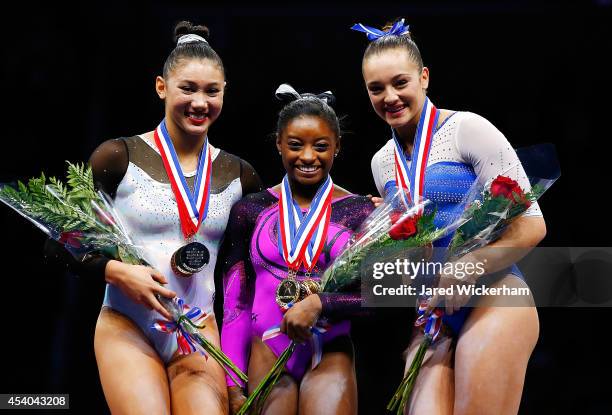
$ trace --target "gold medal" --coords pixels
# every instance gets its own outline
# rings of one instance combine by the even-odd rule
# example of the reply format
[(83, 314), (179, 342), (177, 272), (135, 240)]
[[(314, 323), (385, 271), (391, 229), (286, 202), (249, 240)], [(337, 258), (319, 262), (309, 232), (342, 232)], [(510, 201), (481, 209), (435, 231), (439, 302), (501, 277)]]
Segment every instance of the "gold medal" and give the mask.
[(296, 271), (291, 269), (290, 269), (288, 274), (286, 278), (281, 282), (277, 288), (276, 292), (275, 299), (278, 305), (284, 310), (288, 309), (289, 305), (295, 303), (300, 300), (301, 284), (295, 279)]

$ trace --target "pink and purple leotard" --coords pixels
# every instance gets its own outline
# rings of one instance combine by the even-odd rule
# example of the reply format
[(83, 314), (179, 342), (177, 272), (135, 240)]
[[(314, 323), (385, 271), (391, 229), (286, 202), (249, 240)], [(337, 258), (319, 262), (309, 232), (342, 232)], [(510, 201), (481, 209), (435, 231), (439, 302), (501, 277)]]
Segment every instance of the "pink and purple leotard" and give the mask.
[[(269, 190), (249, 195), (233, 206), (230, 215), (224, 250), (224, 313), (221, 339), (222, 349), (240, 369), (247, 372), (252, 336), (262, 337), (265, 331), (281, 323), (284, 314), (275, 300), (276, 288), (287, 275), (287, 266), (278, 249), (278, 195), (274, 190)], [(374, 208), (370, 200), (364, 196), (349, 195), (332, 200), (332, 212), (325, 245), (318, 259), (312, 278), (318, 280), (320, 274), (341, 251), (351, 235)], [(361, 299), (358, 291), (344, 294), (319, 293), (323, 306), (322, 315), (332, 322), (331, 328), (322, 335), (323, 345), (340, 336), (348, 336), (351, 322), (342, 319), (360, 313)], [(303, 377), (312, 355), (312, 345), (298, 345), (286, 366), (286, 371), (298, 381)], [(283, 334), (265, 342), (278, 357), (291, 341)], [(305, 277), (302, 269), (297, 276), (298, 281)], [(234, 382), (228, 377), (228, 386), (236, 386)]]

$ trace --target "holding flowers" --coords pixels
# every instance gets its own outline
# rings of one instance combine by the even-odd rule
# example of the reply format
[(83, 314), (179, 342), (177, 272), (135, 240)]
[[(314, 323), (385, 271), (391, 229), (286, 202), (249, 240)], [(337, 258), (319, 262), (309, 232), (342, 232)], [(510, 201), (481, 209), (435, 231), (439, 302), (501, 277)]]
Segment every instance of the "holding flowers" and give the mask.
[[(237, 384), (228, 379), (231, 413), (304, 414), (357, 414), (357, 389), (348, 316), (360, 312), (361, 300), (359, 293), (314, 293), (322, 272), (339, 253), (352, 234), (374, 208), (368, 198), (354, 195), (333, 183), (329, 174), (340, 147), (340, 131), (338, 119), (330, 105), (334, 97), (327, 93), (319, 95), (299, 94), (287, 85), (281, 85), (276, 94), (285, 104), (279, 115), (276, 144), (286, 175), (281, 184), (262, 192), (248, 196), (234, 206), (230, 215), (224, 283), (224, 321), (222, 329), (222, 349), (249, 377), (248, 384)], [(313, 357), (320, 362), (316, 368), (312, 368)], [(324, 318), (328, 320), (327, 326), (316, 322)]]
[[(366, 87), (374, 110), (392, 128), (392, 138), (372, 159), (372, 171), (380, 194), (393, 187), (406, 188), (415, 199), (422, 197), (431, 201), (437, 211), (434, 223), (441, 228), (455, 221), (463, 211), (463, 202), (476, 182), (480, 188), (500, 174), (516, 181), (525, 192), (530, 191), (530, 183), (513, 149), (505, 138), (491, 123), (476, 114), (436, 109), (426, 95), (429, 84), (429, 69), (423, 65), (419, 50), (402, 20), (382, 30), (356, 24), (355, 29), (366, 32), (371, 41), (364, 54), (362, 69)], [(424, 361), (419, 377), (409, 380), (414, 388), (408, 398), (396, 397), (389, 408), (396, 412), (419, 413), (516, 413), (519, 405), (527, 362), (538, 337), (537, 313), (527, 297), (522, 307), (495, 307), (496, 299), (489, 298), (472, 311), (451, 299), (445, 303), (444, 315), (435, 312), (444, 325), (431, 325), (427, 328), (445, 327), (446, 336), (434, 343), (424, 356), (422, 345), (426, 335), (439, 335), (437, 330), (423, 334), (422, 325), (415, 329), (408, 353), (406, 370), (408, 374), (414, 370), (411, 364), (416, 353)], [(515, 255), (502, 255), (497, 251), (483, 249), (472, 251), (469, 258), (457, 259), (486, 263), (486, 275), (477, 282), (492, 287), (503, 286), (525, 286), (519, 272), (513, 264), (544, 237), (546, 227), (537, 203), (532, 203), (526, 211), (514, 219), (489, 247), (513, 247), (524, 249)], [(453, 236), (449, 235), (434, 242), (435, 247), (447, 247)], [(455, 338), (456, 345), (453, 351), (449, 335)], [(427, 317), (428, 305), (422, 305), (423, 315)], [(441, 278), (442, 285), (449, 278)]]
[[(92, 173), (87, 181), (112, 197), (114, 206), (122, 215), (121, 225), (114, 216), (89, 219), (89, 213), (83, 217), (84, 223), (63, 223), (62, 234), (49, 233), (70, 249), (97, 243), (120, 246), (119, 250), (90, 253), (75, 260), (56, 244), (49, 244), (47, 257), (65, 256), (73, 272), (99, 278), (107, 282), (105, 299), (96, 326), (94, 344), (100, 379), (110, 411), (114, 413), (192, 413), (227, 414), (227, 392), (224, 369), (226, 360), (219, 351), (219, 332), (214, 318), (206, 312), (212, 308), (214, 292), (214, 271), (218, 250), (232, 205), (244, 195), (260, 189), (259, 178), (248, 163), (213, 146), (209, 136), (210, 127), (220, 115), (223, 105), (225, 75), (221, 59), (208, 43), (208, 28), (181, 21), (175, 28), (175, 47), (166, 60), (162, 74), (155, 79), (156, 92), (164, 104), (164, 117), (154, 130), (132, 137), (106, 141), (97, 148), (90, 158)], [(94, 233), (90, 239), (86, 231), (99, 226), (106, 229), (118, 227), (127, 239), (120, 241), (103, 237), (114, 233)], [(198, 353), (183, 354), (199, 347), (198, 335), (204, 342), (209, 359)], [(51, 213), (66, 217), (64, 210), (79, 200), (71, 196), (70, 201)], [(129, 246), (143, 248), (134, 252)]]
[[(549, 180), (531, 178), (534, 185), (529, 193), (525, 194), (517, 182), (506, 176), (498, 176), (480, 192), (479, 198), (471, 202), (458, 221), (459, 225), (455, 230), (449, 245), (447, 256), (450, 265), (464, 264), (473, 265), (477, 263), (479, 254), (476, 250), (495, 241), (514, 220), (531, 206), (553, 182), (556, 178)], [(421, 301), (415, 326), (423, 329), (424, 337), (410, 364), (407, 373), (388, 406), (389, 410), (401, 413), (407, 404), (429, 347), (440, 337), (445, 341), (453, 334), (443, 330), (444, 311), (436, 307), (442, 300), (437, 292), (453, 292), (446, 295), (443, 302), (450, 314), (466, 305), (470, 297), (460, 289), (454, 290), (459, 285), (475, 285), (480, 274), (472, 272), (459, 278), (451, 273), (442, 272), (434, 296)], [(483, 267), (482, 261), (479, 266)]]

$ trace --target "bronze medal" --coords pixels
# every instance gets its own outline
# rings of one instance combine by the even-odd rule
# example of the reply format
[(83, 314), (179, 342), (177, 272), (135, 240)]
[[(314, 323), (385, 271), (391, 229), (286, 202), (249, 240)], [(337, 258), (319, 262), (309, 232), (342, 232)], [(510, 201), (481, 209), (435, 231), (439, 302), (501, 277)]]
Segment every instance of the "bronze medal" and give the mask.
[(320, 284), (319, 282), (310, 278), (304, 279), (306, 280), (301, 281), (301, 285), (305, 287), (306, 296), (319, 293), (321, 291)]

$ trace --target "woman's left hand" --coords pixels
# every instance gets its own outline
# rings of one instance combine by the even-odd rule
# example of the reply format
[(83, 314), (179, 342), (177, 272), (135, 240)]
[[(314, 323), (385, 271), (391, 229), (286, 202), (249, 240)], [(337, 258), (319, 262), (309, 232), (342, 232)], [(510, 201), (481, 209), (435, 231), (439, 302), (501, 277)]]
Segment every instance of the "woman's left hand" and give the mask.
[(292, 306), (285, 314), (280, 327), (280, 331), (287, 334), (290, 339), (300, 344), (304, 343), (311, 338), (312, 334), (311, 329), (316, 324), (322, 309), (322, 304), (318, 295), (312, 294)]
[(427, 312), (431, 312), (435, 307), (439, 306), (441, 301), (444, 300), (445, 314), (451, 315), (469, 302), (471, 295), (460, 293), (458, 288), (461, 286), (467, 286), (474, 285), (474, 282), (457, 279), (456, 277), (441, 276), (437, 288), (446, 291), (452, 290), (453, 294), (452, 295), (448, 294), (444, 295), (437, 293), (430, 299)]
[[(462, 289), (468, 292), (472, 290), (466, 290), (469, 286), (473, 286), (477, 280), (482, 274), (477, 272), (455, 272), (460, 269), (465, 270), (465, 263), (475, 264), (475, 259), (468, 254), (459, 260), (453, 263), (452, 266), (445, 266), (439, 280), (437, 288), (440, 290), (430, 299), (426, 313), (430, 313), (443, 299), (445, 306), (445, 314), (451, 315), (469, 302), (471, 294), (464, 294), (459, 291), (459, 287), (466, 287)], [(450, 293), (445, 295), (441, 294), (442, 290), (447, 293), (451, 290), (452, 296)], [(456, 264), (462, 264), (461, 268)]]

